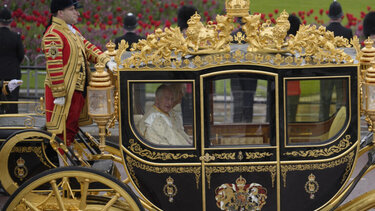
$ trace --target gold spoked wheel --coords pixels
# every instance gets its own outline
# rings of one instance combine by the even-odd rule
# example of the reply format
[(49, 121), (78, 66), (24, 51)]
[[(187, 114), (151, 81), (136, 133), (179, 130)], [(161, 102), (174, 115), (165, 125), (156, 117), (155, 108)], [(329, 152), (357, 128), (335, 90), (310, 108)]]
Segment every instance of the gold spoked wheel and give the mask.
[(80, 167), (65, 167), (46, 171), (30, 179), (18, 188), (16, 192), (11, 195), (4, 207), (6, 211), (23, 210), (31, 210), (35, 211), (50, 210), (71, 210), (94, 211), (104, 210), (109, 211), (144, 210), (136, 196), (127, 185), (109, 175), (90, 168)]

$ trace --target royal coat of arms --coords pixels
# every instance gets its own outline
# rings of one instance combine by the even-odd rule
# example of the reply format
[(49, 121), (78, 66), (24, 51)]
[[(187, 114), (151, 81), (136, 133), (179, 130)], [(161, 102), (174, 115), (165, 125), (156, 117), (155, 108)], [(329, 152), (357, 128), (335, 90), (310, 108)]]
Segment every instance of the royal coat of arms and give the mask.
[(256, 183), (246, 184), (246, 179), (241, 176), (236, 179), (236, 184), (232, 184), (228, 183), (222, 185), (216, 188), (215, 193), (215, 198), (217, 202), (217, 206), (222, 210), (231, 211), (242, 211), (261, 210), (266, 203), (267, 195), (267, 189), (261, 185)]

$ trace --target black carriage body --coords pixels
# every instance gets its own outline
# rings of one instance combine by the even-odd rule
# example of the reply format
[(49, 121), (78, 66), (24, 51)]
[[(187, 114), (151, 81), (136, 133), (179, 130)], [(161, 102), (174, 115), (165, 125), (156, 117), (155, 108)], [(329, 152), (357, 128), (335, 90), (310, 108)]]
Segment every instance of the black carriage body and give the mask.
[[(136, 188), (148, 200), (157, 207), (163, 210), (238, 210), (242, 209), (283, 210), (313, 210), (321, 207), (330, 201), (349, 179), (356, 161), (359, 137), (359, 110), (358, 65), (332, 65), (278, 66), (249, 63), (229, 62), (223, 64), (197, 68), (132, 69), (119, 72), (120, 106), (120, 128), (122, 148), (127, 172)], [(144, 138), (137, 129), (138, 111), (135, 87), (148, 87), (162, 83), (181, 83), (190, 84), (191, 103), (193, 112), (192, 124), (185, 127), (193, 141), (192, 146), (162, 146), (153, 144)], [(257, 81), (261, 96), (257, 91), (254, 98), (262, 110), (262, 120), (253, 120), (242, 122), (221, 120), (228, 117), (215, 117), (223, 110), (221, 102), (232, 102), (233, 109), (235, 88), (225, 85), (233, 93), (225, 96), (230, 91), (224, 89), (223, 94), (217, 91), (221, 81), (235, 81), (235, 79), (248, 79)], [(339, 82), (342, 92), (336, 87), (336, 94), (344, 94), (342, 105), (336, 109), (330, 104), (332, 114), (326, 119), (320, 119), (319, 110), (313, 110), (317, 106), (307, 101), (324, 98), (320, 94), (327, 91), (323, 87), (319, 95), (312, 95), (306, 98), (300, 96), (299, 109), (307, 109), (303, 112), (299, 111), (299, 120), (290, 120), (288, 107), (292, 105), (289, 97), (290, 81), (297, 81), (306, 93), (310, 84), (319, 84)], [(312, 118), (305, 118), (301, 113), (305, 115), (310, 114)], [(146, 98), (153, 96), (146, 93)]]

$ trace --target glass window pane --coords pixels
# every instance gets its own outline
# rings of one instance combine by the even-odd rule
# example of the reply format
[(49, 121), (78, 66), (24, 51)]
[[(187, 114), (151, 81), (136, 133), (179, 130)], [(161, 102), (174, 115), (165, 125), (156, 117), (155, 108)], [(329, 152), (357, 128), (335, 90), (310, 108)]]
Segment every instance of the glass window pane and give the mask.
[(164, 147), (167, 145), (191, 146), (193, 143), (193, 119), (194, 115), (193, 110), (193, 102), (192, 83), (131, 83), (132, 105), (132, 112), (133, 122), (140, 136), (147, 142), (153, 145)]
[(267, 103), (268, 101), (268, 81), (266, 80), (254, 78), (249, 76), (245, 77), (243, 75), (211, 80), (208, 86), (210, 90), (208, 90), (209, 95), (206, 101), (209, 104), (208, 111), (210, 115), (209, 136), (211, 146), (236, 145), (250, 145), (269, 144), (269, 134), (268, 111), (269, 107)]
[(348, 118), (348, 101), (349, 97), (348, 86), (348, 78), (333, 78), (331, 79), (301, 80), (294, 80), (290, 79), (286, 80), (286, 110), (288, 142), (291, 143), (322, 143), (336, 136), (344, 127)]

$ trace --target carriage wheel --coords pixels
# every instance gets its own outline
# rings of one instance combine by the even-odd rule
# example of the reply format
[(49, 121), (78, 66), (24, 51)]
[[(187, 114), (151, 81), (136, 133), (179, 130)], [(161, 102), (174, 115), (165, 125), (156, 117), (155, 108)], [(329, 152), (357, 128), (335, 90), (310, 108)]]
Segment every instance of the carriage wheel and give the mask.
[(37, 174), (48, 169), (55, 168), (58, 164), (58, 160), (57, 153), (50, 146), (49, 141), (52, 136), (49, 132), (30, 129), (32, 130), (22, 130), (14, 133), (10, 136), (7, 139), (1, 146), (0, 151), (0, 165), (2, 169), (0, 172), (0, 182), (7, 193), (12, 194), (18, 187), (20, 185), (28, 179)]
[(14, 210), (84, 210), (89, 211), (106, 210), (111, 211), (144, 210), (136, 196), (127, 185), (109, 175), (90, 168), (80, 167), (64, 167), (46, 171), (30, 179), (25, 183), (13, 194), (10, 197), (4, 206), (5, 210), (13, 211)]

